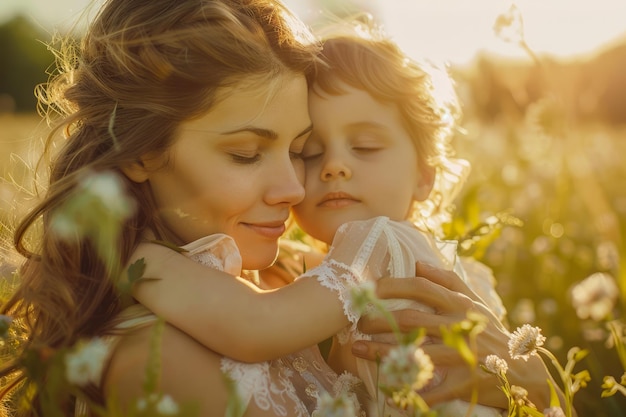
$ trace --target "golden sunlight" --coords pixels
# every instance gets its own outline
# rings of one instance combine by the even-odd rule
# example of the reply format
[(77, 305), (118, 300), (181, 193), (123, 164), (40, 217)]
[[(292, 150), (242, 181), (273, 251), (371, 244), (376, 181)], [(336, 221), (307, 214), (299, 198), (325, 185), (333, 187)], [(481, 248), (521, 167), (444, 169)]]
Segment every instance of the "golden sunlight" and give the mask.
[[(388, 0), (379, 4), (380, 14), (387, 30), (408, 52), (456, 63), (466, 63), (478, 52), (483, 51), (506, 56), (525, 57), (524, 53), (518, 48), (499, 39), (494, 34), (493, 25), (498, 15), (506, 12), (512, 3), (499, 0)], [(523, 17), (525, 38), (529, 46), (539, 54), (547, 54), (563, 58), (578, 57), (589, 54), (626, 36), (626, 2), (622, 0), (519, 0), (515, 2)]]
[[(468, 63), (479, 51), (510, 57), (528, 58), (520, 49), (499, 39), (494, 35), (493, 26), (497, 16), (507, 11), (513, 2), (500, 0), (337, 0), (332, 1), (306, 0), (284, 0), (294, 11), (308, 22), (316, 21), (329, 12), (340, 15), (349, 10), (367, 10), (384, 24), (386, 31), (410, 54), (458, 64)], [(626, 0), (516, 0), (515, 4), (522, 13), (526, 40), (530, 48), (540, 54), (547, 54), (562, 58), (576, 58), (591, 54), (626, 37)]]

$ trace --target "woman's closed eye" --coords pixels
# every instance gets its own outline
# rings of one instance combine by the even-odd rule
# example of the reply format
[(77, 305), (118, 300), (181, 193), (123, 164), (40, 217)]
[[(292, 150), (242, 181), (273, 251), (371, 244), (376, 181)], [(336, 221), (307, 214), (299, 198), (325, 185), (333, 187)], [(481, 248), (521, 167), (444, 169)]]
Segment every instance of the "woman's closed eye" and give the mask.
[(259, 161), (261, 157), (261, 153), (249, 154), (229, 153), (231, 154), (229, 154), (233, 162), (240, 164), (251, 164), (255, 163)]

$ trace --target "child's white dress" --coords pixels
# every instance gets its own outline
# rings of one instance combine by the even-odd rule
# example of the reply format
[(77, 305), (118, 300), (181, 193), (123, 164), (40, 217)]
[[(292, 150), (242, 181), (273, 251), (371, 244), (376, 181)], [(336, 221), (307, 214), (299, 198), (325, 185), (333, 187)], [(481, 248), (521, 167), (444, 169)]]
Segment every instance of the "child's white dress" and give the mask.
[[(456, 256), (456, 242), (445, 242), (437, 241), (428, 234), (421, 232), (412, 223), (391, 221), (388, 217), (378, 217), (370, 220), (350, 222), (341, 226), (337, 232), (328, 253), (320, 265), (308, 271), (300, 277), (315, 277), (322, 285), (336, 291), (344, 306), (344, 312), (352, 324), (338, 335), (339, 342), (344, 345), (359, 339), (369, 339), (370, 337), (358, 331), (356, 325), (360, 315), (353, 307), (351, 297), (351, 289), (360, 283), (388, 276), (400, 278), (415, 276), (415, 262), (419, 261), (441, 268), (455, 271), (500, 319), (504, 316), (505, 310), (501, 301), (494, 288), (494, 279), (489, 268), (473, 260), (460, 261)], [(377, 388), (376, 375), (376, 363), (357, 358), (358, 375), (365, 383), (370, 394), (375, 398)], [(469, 404), (458, 399), (435, 407), (441, 417), (464, 416)], [(385, 305), (391, 311), (409, 308), (432, 312), (431, 308), (410, 300), (385, 300)], [(481, 417), (500, 416), (501, 410), (476, 404), (471, 415)], [(390, 414), (401, 416), (403, 412), (386, 408)]]

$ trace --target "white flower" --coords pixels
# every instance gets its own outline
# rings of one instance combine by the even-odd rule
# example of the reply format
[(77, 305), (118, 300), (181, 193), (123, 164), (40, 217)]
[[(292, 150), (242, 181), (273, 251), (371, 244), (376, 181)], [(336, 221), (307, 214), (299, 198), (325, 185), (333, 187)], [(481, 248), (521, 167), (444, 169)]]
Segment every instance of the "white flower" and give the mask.
[(336, 381), (333, 385), (333, 391), (335, 395), (352, 394), (358, 386), (363, 385), (363, 381), (352, 374), (346, 371), (339, 375)]
[(422, 388), (433, 378), (434, 366), (430, 357), (420, 348), (413, 344), (400, 345), (392, 349), (386, 357), (382, 359), (381, 368), (381, 378), (385, 386), (391, 389), (397, 390), (401, 390), (407, 386), (414, 390), (418, 390)]
[(359, 315), (363, 315), (369, 312), (372, 308), (373, 303), (378, 299), (375, 292), (376, 287), (374, 281), (365, 281), (351, 287), (351, 299), (354, 311)]
[(62, 238), (68, 239), (78, 233), (79, 227), (75, 221), (64, 213), (62, 212), (60, 213), (56, 213), (51, 219), (51, 229), (56, 233)]
[(99, 383), (101, 377), (103, 366), (108, 355), (109, 351), (109, 347), (101, 338), (95, 338), (88, 341), (79, 341), (71, 351), (65, 356), (66, 374), (67, 381), (78, 386), (83, 386), (89, 383)]
[(508, 341), (509, 352), (512, 359), (523, 359), (527, 361), (530, 355), (536, 355), (536, 348), (543, 346), (546, 339), (541, 333), (541, 329), (538, 327), (534, 327), (528, 324), (524, 324), (522, 327), (518, 327), (516, 331), (510, 335), (509, 342)]
[(346, 393), (333, 397), (327, 392), (323, 392), (318, 398), (316, 408), (311, 417), (353, 417), (357, 415), (358, 407), (355, 406), (355, 398), (354, 394), (348, 394)]
[(598, 262), (599, 267), (604, 270), (614, 270), (619, 267), (620, 258), (619, 251), (615, 243), (611, 241), (607, 240), (599, 243), (596, 250), (596, 254)]
[(145, 398), (138, 398), (136, 402), (136, 409), (139, 411), (145, 411), (147, 407), (147, 402)]
[(124, 192), (124, 185), (118, 174), (109, 171), (88, 175), (82, 182), (82, 187), (94, 196), (98, 198), (100, 202), (114, 217), (123, 219), (128, 217), (133, 212), (133, 206), (132, 202)]
[(168, 395), (163, 395), (156, 405), (156, 410), (162, 415), (175, 415), (179, 413), (179, 408), (176, 402)]
[(136, 405), (136, 411), (145, 412), (149, 410), (155, 410), (160, 415), (177, 415), (180, 411), (177, 403), (167, 394), (163, 395), (156, 393), (151, 393), (146, 397), (142, 397), (137, 400)]
[(604, 319), (611, 313), (617, 299), (619, 290), (612, 276), (606, 273), (594, 273), (573, 287), (571, 292), (572, 304), (579, 318), (584, 319), (590, 318), (596, 321)]
[(488, 355), (485, 360), (485, 367), (487, 370), (489, 372), (496, 375), (505, 375), (508, 370), (508, 366), (507, 362), (503, 359), (496, 355)]
[(532, 404), (528, 398), (528, 392), (525, 388), (515, 385), (511, 385), (510, 391), (511, 399), (519, 406), (527, 406)]
[(565, 414), (561, 407), (556, 406), (545, 409), (543, 412), (544, 417), (565, 417)]

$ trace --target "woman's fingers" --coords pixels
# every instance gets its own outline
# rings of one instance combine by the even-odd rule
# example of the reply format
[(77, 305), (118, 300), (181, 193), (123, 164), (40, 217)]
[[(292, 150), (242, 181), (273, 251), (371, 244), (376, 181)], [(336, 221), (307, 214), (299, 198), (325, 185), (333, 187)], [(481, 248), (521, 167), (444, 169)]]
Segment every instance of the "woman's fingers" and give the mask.
[(361, 340), (355, 341), (352, 345), (352, 352), (354, 356), (362, 358), (368, 360), (375, 361), (386, 356), (392, 348), (396, 347), (397, 345), (380, 342)]
[(421, 262), (416, 262), (415, 266), (416, 270), (416, 276), (424, 277), (435, 283), (452, 291), (465, 292), (468, 288), (460, 277), (453, 271), (435, 267)]
[[(429, 336), (439, 336), (440, 329), (442, 325), (449, 325), (451, 321), (450, 318), (431, 313), (422, 312), (417, 310), (407, 310), (409, 309), (390, 312), (402, 332), (407, 333), (418, 328), (424, 328)], [(358, 324), (358, 328), (363, 332), (369, 334), (378, 334), (391, 332), (392, 328), (387, 318), (381, 317), (377, 315), (368, 315), (361, 318)]]
[[(474, 306), (474, 300), (462, 292), (453, 291), (434, 282), (428, 278), (420, 277), (408, 277), (399, 279), (389, 278), (382, 278), (377, 281), (377, 295), (383, 299), (409, 299), (423, 304), (440, 312), (459, 311), (466, 311)], [(458, 277), (453, 272), (453, 277)]]

